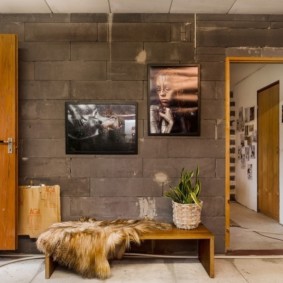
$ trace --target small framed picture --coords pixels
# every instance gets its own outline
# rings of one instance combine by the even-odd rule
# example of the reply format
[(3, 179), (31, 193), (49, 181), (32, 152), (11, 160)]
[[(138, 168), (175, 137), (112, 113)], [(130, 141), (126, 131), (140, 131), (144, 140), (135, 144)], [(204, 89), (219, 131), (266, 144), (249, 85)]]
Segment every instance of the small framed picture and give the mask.
[(148, 65), (148, 135), (159, 135), (178, 136), (182, 135), (187, 136), (195, 136), (200, 135), (200, 74), (199, 65)]
[(137, 103), (113, 103), (92, 101), (90, 102), (66, 102), (65, 107), (66, 154), (137, 154)]

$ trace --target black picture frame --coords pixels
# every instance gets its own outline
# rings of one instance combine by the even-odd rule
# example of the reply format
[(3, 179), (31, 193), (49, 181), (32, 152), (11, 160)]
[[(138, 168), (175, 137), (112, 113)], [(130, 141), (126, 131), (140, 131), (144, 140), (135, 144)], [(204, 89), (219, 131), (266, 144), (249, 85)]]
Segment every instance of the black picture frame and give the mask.
[(174, 65), (152, 64), (148, 66), (148, 136), (200, 136), (200, 64)]
[(137, 154), (138, 150), (137, 127), (137, 122), (138, 112), (137, 103), (133, 102), (129, 103), (120, 103), (93, 101), (69, 101), (65, 103), (65, 128), (66, 154)]

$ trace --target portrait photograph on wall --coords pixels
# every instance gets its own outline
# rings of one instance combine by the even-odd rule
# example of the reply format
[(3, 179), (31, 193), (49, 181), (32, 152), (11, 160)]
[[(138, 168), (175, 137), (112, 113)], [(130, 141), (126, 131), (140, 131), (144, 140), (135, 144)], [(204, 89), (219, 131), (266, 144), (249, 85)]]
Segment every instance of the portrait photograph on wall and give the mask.
[(148, 135), (161, 135), (178, 136), (182, 135), (187, 136), (200, 136), (200, 71), (199, 65), (179, 65), (175, 66), (165, 65), (148, 65)]
[(66, 154), (137, 154), (137, 103), (115, 103), (93, 102), (65, 102), (65, 118), (66, 140)]

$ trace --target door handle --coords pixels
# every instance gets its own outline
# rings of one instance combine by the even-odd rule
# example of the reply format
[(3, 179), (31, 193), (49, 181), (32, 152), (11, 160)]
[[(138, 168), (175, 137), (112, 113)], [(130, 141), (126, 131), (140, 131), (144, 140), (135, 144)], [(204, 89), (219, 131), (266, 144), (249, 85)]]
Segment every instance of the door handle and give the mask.
[(12, 154), (13, 152), (13, 140), (12, 138), (8, 138), (7, 141), (4, 140), (0, 140), (0, 146), (1, 144), (4, 145), (8, 145), (8, 154)]

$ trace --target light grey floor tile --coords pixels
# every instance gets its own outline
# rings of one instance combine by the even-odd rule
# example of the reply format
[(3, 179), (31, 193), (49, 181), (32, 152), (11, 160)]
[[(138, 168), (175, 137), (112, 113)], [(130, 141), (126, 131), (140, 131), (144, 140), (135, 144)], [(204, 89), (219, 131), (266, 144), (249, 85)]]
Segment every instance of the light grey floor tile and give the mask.
[(283, 259), (269, 258), (265, 258), (263, 259), (234, 259), (234, 265), (241, 273), (246, 279), (249, 283), (283, 283)]

